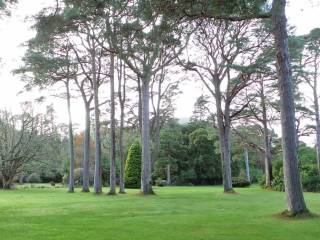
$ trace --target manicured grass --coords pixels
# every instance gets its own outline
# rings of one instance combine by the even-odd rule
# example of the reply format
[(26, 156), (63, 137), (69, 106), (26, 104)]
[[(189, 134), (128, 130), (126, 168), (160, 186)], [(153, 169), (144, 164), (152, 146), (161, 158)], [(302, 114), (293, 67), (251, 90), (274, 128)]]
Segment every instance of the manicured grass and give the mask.
[[(98, 196), (78, 192), (73, 194), (67, 193), (65, 189), (22, 189), (11, 191), (0, 191), (0, 239), (7, 240), (47, 240), (54, 239), (65, 240), (88, 239), (97, 240), (104, 239), (113, 240), (177, 240), (263, 240), (305, 240), (320, 239), (320, 218), (297, 220), (286, 220), (275, 217), (274, 214), (281, 212), (285, 208), (284, 193), (265, 191), (256, 186), (246, 189), (235, 189), (240, 194), (223, 194), (221, 187), (166, 187), (156, 189), (157, 196), (144, 197), (136, 194), (137, 190), (130, 190), (127, 195), (108, 196), (104, 195)], [(306, 193), (305, 197), (310, 210), (314, 213), (320, 213), (320, 194)]]

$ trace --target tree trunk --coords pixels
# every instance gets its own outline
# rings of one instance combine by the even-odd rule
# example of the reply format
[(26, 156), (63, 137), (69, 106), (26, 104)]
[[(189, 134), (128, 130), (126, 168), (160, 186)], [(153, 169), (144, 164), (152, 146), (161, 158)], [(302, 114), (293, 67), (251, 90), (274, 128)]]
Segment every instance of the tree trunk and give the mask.
[(142, 84), (141, 88), (142, 98), (141, 97), (142, 103), (142, 113), (141, 117), (142, 121), (141, 137), (142, 145), (142, 154), (141, 185), (141, 193), (144, 194), (153, 194), (152, 184), (151, 171), (151, 165), (150, 142), (150, 131), (149, 108), (149, 87), (150, 77), (146, 77), (146, 78), (142, 80)]
[(138, 118), (139, 124), (140, 134), (142, 131), (142, 91), (141, 80), (139, 76), (138, 78), (138, 82), (137, 80), (138, 84)]
[(315, 108), (316, 126), (316, 143), (317, 157), (317, 161), (318, 171), (320, 175), (320, 124), (319, 107), (318, 94), (317, 87), (318, 83), (317, 85), (318, 78), (317, 80), (318, 73), (318, 69), (317, 62), (315, 59), (314, 72), (314, 77), (313, 81), (314, 81), (313, 91), (314, 103)]
[(167, 164), (166, 170), (167, 180), (167, 185), (171, 185), (171, 168), (170, 164)]
[(110, 58), (110, 103), (111, 110), (110, 117), (110, 187), (109, 194), (114, 195), (112, 194), (116, 194), (116, 159), (115, 161), (116, 153), (116, 139), (115, 118), (115, 103), (114, 82), (114, 70), (115, 66), (114, 65), (115, 61), (114, 57), (114, 53), (111, 53)]
[(232, 182), (231, 161), (230, 138), (230, 127), (229, 116), (228, 118), (224, 117), (224, 115), (222, 111), (221, 96), (220, 86), (218, 84), (216, 80), (215, 89), (215, 94), (216, 92), (215, 98), (216, 102), (217, 118), (219, 133), (220, 152), (221, 154), (222, 172), (223, 182), (224, 192), (228, 193), (229, 192), (233, 192)]
[(101, 153), (101, 147), (100, 126), (100, 117), (99, 102), (98, 83), (96, 73), (95, 57), (95, 53), (93, 49), (92, 56), (92, 67), (93, 79), (94, 97), (94, 101), (95, 123), (95, 163), (94, 184), (94, 194), (98, 194), (102, 193), (102, 174)]
[(272, 172), (271, 153), (271, 146), (269, 134), (269, 130), (267, 124), (268, 124), (267, 113), (266, 103), (265, 100), (263, 80), (261, 83), (261, 102), (263, 126), (264, 141), (264, 145), (265, 151), (264, 150), (265, 170), (265, 187), (267, 188), (271, 188), (272, 186)]
[(299, 174), (297, 153), (295, 121), (295, 110), (293, 92), (292, 75), (288, 45), (288, 40), (285, 11), (286, 0), (273, 0), (272, 12), (273, 10), (272, 21), (274, 29), (274, 33), (277, 55), (277, 72), (279, 84), (281, 117), (282, 135), (283, 161), (284, 177), (287, 207), (288, 214), (295, 216), (295, 215), (308, 211), (305, 203)]
[(70, 157), (69, 176), (68, 191), (69, 193), (73, 193), (74, 191), (74, 145), (73, 132), (73, 128), (71, 112), (71, 101), (70, 90), (69, 81), (68, 79), (66, 83), (67, 99), (68, 118), (69, 120), (68, 126), (69, 132), (69, 151)]
[(245, 163), (246, 173), (247, 181), (250, 182), (251, 182), (250, 173), (250, 168), (248, 155), (248, 151), (249, 150), (245, 149), (244, 154)]
[(161, 84), (162, 86), (161, 81), (163, 80), (159, 79), (158, 90), (158, 96), (157, 107), (156, 118), (155, 135), (155, 150), (152, 164), (152, 168), (153, 168), (156, 161), (159, 156), (160, 148), (160, 113), (161, 95)]
[(84, 153), (83, 160), (83, 179), (82, 192), (90, 192), (89, 185), (89, 170), (90, 150), (90, 111), (89, 107), (87, 103), (84, 104), (86, 104), (85, 109), (85, 122), (84, 139), (83, 146), (84, 144), (83, 151), (83, 155)]
[[(119, 193), (125, 193), (125, 167), (124, 140), (123, 142), (124, 134), (124, 111), (126, 95), (126, 91), (125, 87), (126, 83), (125, 77), (125, 68), (123, 67), (123, 71), (124, 72), (120, 71), (119, 82), (118, 91), (120, 106), (120, 118), (119, 147), (120, 168), (119, 177), (120, 181), (119, 182), (119, 189), (120, 187)], [(123, 76), (123, 87), (121, 81)]]

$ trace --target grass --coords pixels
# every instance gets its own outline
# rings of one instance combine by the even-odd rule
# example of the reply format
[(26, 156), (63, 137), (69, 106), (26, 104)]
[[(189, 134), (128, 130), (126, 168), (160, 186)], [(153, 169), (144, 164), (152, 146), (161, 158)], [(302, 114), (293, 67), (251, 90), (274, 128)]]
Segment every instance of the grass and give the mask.
[[(166, 187), (155, 189), (157, 195), (145, 197), (137, 195), (137, 190), (129, 190), (127, 194), (112, 196), (103, 195), (98, 196), (88, 193), (82, 193), (77, 188), (77, 193), (68, 194), (64, 188), (21, 189), (10, 191), (0, 191), (0, 239), (10, 240), (53, 239), (62, 240), (66, 239), (123, 240), (194, 240), (288, 240), (308, 240), (319, 239), (320, 233), (320, 218), (314, 218), (298, 220), (285, 220), (274, 216), (285, 209), (284, 193), (263, 190), (258, 187), (253, 187), (245, 189), (235, 189), (240, 194), (223, 194), (221, 187)], [(320, 194), (305, 193), (305, 197), (309, 208), (313, 213), (320, 213)]]

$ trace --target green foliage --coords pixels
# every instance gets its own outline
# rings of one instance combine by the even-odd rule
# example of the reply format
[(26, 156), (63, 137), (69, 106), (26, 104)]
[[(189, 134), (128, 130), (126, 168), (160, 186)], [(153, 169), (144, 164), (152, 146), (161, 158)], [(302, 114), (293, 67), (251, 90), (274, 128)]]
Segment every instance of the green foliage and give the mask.
[(27, 179), (28, 183), (41, 183), (41, 180), (39, 174), (35, 173), (33, 173), (29, 175)]
[(249, 187), (251, 185), (249, 181), (246, 179), (242, 177), (233, 177), (232, 180), (233, 187), (241, 188), (245, 187)]
[(300, 167), (300, 173), (302, 181), (302, 183), (304, 191), (313, 192), (320, 192), (320, 178), (316, 163), (312, 165), (305, 165)]
[(273, 189), (277, 191), (285, 191), (284, 181), (283, 166), (283, 162), (281, 161), (276, 161), (273, 165), (273, 172), (272, 189)]
[(126, 161), (125, 174), (125, 184), (126, 188), (140, 188), (141, 184), (141, 146), (139, 142), (135, 141), (131, 146), (129, 149)]
[(171, 167), (171, 180), (173, 184), (181, 185), (196, 184), (219, 184), (222, 182), (221, 175), (221, 168), (220, 155), (214, 150), (216, 149), (215, 144), (217, 141), (217, 136), (214, 129), (210, 125), (208, 122), (200, 121), (191, 122), (187, 124), (180, 124), (175, 121), (171, 121), (161, 130), (160, 145), (160, 157), (156, 161), (154, 174), (154, 178), (166, 179), (166, 167), (169, 163)]

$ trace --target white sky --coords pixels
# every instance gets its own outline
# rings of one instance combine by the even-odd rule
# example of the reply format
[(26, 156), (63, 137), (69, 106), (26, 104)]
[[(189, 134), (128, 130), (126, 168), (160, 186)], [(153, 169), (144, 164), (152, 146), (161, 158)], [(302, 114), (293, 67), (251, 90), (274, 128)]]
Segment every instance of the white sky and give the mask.
[[(2, 59), (0, 66), (0, 109), (8, 109), (16, 112), (20, 110), (20, 103), (27, 100), (31, 101), (41, 95), (40, 93), (24, 94), (16, 95), (23, 89), (23, 85), (18, 76), (13, 76), (11, 71), (21, 65), (21, 58), (24, 54), (25, 48), (21, 46), (25, 41), (33, 37), (34, 33), (29, 27), (33, 24), (25, 19), (28, 16), (35, 14), (45, 6), (54, 2), (53, 0), (20, 0), (11, 17), (0, 20), (0, 59)], [(313, 28), (320, 27), (320, 0), (291, 0), (287, 9), (287, 13), (289, 24), (295, 26), (297, 34), (306, 34)], [(203, 88), (200, 83), (188, 82), (184, 82), (182, 88), (183, 93), (176, 102), (177, 109), (175, 115), (178, 118), (187, 118), (191, 116), (193, 109), (193, 105), (197, 97), (201, 94)], [(67, 117), (65, 104), (63, 100), (51, 98), (48, 103), (52, 100), (56, 109), (59, 121), (63, 122), (67, 122)], [(82, 126), (83, 112), (80, 99), (73, 104), (73, 119)]]

